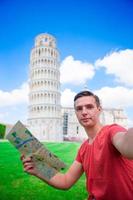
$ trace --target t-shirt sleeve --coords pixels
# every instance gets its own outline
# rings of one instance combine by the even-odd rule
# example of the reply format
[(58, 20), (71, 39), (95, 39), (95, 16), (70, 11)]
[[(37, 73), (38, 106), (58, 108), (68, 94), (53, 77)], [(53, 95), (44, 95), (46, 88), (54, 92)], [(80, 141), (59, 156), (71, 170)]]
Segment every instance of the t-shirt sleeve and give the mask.
[(86, 152), (87, 141), (86, 141), (84, 142), (83, 142), (79, 149), (76, 157), (75, 160), (81, 163), (82, 163), (84, 155), (85, 150)]
[(81, 163), (82, 163), (80, 153), (80, 149), (79, 149), (76, 157), (75, 160)]
[(86, 144), (88, 144), (88, 140), (87, 140), (85, 141), (81, 144), (81, 145), (79, 149), (76, 157), (75, 160), (81, 163), (82, 163), (84, 159), (84, 155), (87, 150), (88, 145)]
[(115, 124), (114, 123), (111, 127), (110, 125), (109, 135), (110, 133), (110, 138), (112, 139), (114, 135), (118, 133), (119, 132), (123, 132), (127, 131), (125, 128), (119, 125)]

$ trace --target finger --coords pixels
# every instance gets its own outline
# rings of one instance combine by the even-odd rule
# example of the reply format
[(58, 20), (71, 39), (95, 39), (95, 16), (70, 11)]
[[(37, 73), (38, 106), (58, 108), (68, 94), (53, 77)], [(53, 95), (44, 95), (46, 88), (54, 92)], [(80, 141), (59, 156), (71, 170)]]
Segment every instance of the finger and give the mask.
[(25, 165), (24, 167), (24, 171), (27, 171), (33, 169), (35, 168), (31, 165)]
[(35, 175), (35, 168), (32, 166), (28, 166), (24, 168), (24, 172), (34, 175)]
[(22, 160), (23, 164), (30, 162), (32, 162), (32, 158), (30, 157), (26, 157), (28, 158), (25, 158)]
[(26, 162), (22, 165), (25, 167), (30, 166), (34, 167), (34, 164), (31, 162)]
[(25, 157), (24, 154), (22, 154), (20, 158), (22, 161)]

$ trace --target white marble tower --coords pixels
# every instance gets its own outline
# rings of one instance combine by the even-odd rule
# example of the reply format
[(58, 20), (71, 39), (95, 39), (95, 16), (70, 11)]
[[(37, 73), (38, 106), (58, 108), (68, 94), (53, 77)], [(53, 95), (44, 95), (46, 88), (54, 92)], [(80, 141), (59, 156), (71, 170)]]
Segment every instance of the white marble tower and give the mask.
[(35, 46), (31, 51), (30, 60), (30, 64), (29, 87), (29, 103), (28, 114), (29, 112), (28, 120), (28, 124), (29, 128), (33, 133), (36, 137), (42, 141), (46, 140), (53, 141), (60, 141), (63, 139), (62, 128), (61, 112), (60, 95), (60, 75), (59, 66), (60, 68), (59, 59), (59, 53), (56, 47), (56, 39), (52, 35), (45, 33), (47, 34), (42, 34), (38, 35), (35, 39)]

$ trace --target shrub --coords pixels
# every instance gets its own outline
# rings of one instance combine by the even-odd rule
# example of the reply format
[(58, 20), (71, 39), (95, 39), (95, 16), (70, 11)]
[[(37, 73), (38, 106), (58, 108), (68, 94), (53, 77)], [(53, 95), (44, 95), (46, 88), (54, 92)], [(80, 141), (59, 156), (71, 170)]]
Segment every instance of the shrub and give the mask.
[(6, 127), (6, 125), (2, 124), (0, 124), (0, 139), (3, 139), (5, 135)]

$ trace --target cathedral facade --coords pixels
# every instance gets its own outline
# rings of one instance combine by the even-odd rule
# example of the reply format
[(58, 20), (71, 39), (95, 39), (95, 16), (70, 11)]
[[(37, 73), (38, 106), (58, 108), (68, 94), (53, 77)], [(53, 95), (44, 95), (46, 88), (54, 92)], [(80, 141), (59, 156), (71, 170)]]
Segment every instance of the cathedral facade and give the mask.
[[(60, 99), (61, 95), (60, 86), (60, 67), (59, 54), (58, 50), (56, 46), (56, 39), (51, 35), (46, 33), (38, 35), (35, 39), (35, 45), (31, 51), (30, 58), (29, 81), (29, 95), (28, 118), (28, 127), (36, 137), (42, 141), (46, 140), (50, 141), (77, 140), (83, 140), (86, 136), (84, 129), (80, 126), (77, 120), (74, 112), (74, 108), (65, 108), (61, 107)], [(110, 123), (118, 123), (126, 127), (127, 125), (127, 119), (124, 114), (123, 109), (104, 109), (101, 115), (101, 120), (103, 124)]]

